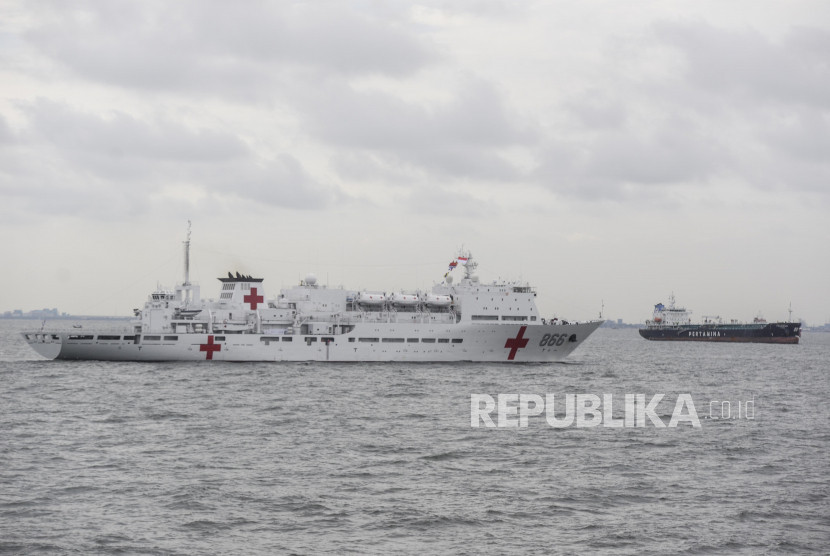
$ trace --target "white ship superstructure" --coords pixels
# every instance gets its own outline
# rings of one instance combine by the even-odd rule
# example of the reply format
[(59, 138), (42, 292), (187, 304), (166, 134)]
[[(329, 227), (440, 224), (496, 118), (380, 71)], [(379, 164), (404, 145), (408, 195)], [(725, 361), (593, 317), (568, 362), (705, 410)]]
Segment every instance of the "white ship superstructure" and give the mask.
[(236, 273), (220, 278), (221, 287), (219, 299), (202, 299), (199, 286), (189, 281), (189, 237), (185, 245), (185, 280), (172, 290), (158, 289), (151, 294), (141, 310), (136, 309), (130, 333), (37, 330), (23, 333), (29, 345), (46, 358), (98, 360), (351, 361), (491, 361), (544, 362), (562, 360), (585, 340), (603, 321), (573, 322), (542, 318), (537, 311), (535, 289), (526, 283), (499, 281), (481, 283), (475, 273), (476, 263), (470, 254), (465, 252), (450, 264), (450, 271), (461, 266), (465, 274), (456, 284), (450, 272), (428, 292), (401, 292), (359, 291), (321, 286), (311, 274), (294, 287), (283, 289), (277, 298), (266, 301), (264, 279)]
[(692, 312), (680, 307), (676, 307), (674, 294), (669, 295), (669, 302), (668, 307), (661, 303), (656, 304), (653, 313), (652, 320), (645, 323), (648, 325), (677, 326), (691, 323), (690, 316)]

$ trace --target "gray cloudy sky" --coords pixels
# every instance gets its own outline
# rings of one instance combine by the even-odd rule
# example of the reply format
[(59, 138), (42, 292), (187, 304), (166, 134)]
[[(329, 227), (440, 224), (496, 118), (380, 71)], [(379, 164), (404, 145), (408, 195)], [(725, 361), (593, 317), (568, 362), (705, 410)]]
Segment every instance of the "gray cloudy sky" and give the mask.
[(538, 286), (540, 308), (547, 314), (579, 319), (597, 316), (604, 299), (606, 317), (642, 322), (671, 291), (698, 316), (786, 318), (790, 302), (796, 316), (818, 325), (830, 319), (830, 8), (824, 1), (735, 1), (385, 2), (65, 1), (0, 0), (0, 261), (0, 311), (49, 307), (80, 314), (129, 314), (156, 285), (182, 280), (181, 246), (188, 218), (193, 221), (192, 278), (202, 283), (203, 295), (218, 296), (217, 277), (232, 269), (264, 277), (270, 295), (311, 271), (330, 284), (386, 290), (427, 288), (441, 278), (459, 246), (469, 247), (479, 261), (481, 279), (523, 278)]

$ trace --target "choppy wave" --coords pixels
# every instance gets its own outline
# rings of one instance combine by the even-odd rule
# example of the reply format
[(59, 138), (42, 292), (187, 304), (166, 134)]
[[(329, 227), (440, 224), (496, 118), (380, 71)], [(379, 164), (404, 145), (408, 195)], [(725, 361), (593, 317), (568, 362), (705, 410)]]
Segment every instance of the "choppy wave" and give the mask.
[[(830, 359), (830, 337), (806, 334), (801, 346), (683, 345), (643, 342), (634, 331), (601, 330), (565, 364), (539, 365), (184, 364), (47, 362), (21, 349), (8, 323), (2, 325), (0, 370), (0, 554), (252, 554), (524, 553), (687, 554), (825, 553), (830, 543), (830, 477), (826, 362)], [(527, 428), (494, 429), (470, 427), (470, 394), (526, 393), (650, 394), (691, 393), (701, 415), (701, 428), (551, 428), (542, 416), (531, 418)], [(720, 419), (707, 416), (709, 400), (754, 401), (754, 419)], [(656, 413), (667, 424), (672, 408)]]

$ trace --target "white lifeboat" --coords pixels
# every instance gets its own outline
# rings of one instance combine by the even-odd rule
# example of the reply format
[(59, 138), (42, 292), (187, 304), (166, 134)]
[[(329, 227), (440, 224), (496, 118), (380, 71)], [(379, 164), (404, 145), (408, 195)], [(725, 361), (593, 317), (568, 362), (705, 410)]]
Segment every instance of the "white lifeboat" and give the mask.
[(435, 307), (445, 307), (450, 306), (452, 302), (452, 298), (447, 295), (427, 294), (425, 301), (427, 305)]
[(389, 298), (390, 302), (397, 306), (413, 306), (419, 304), (419, 299), (417, 295), (411, 294), (397, 293), (393, 293)]
[(357, 297), (357, 302), (361, 304), (368, 305), (379, 305), (383, 304), (386, 300), (386, 296), (382, 293), (378, 293), (360, 292)]

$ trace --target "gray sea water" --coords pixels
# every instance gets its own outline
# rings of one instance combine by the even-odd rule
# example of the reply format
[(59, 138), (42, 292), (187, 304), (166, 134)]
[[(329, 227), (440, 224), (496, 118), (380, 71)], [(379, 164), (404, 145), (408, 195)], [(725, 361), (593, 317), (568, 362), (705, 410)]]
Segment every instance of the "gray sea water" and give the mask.
[[(473, 364), (284, 364), (59, 362), (42, 360), (17, 337), (20, 322), (0, 321), (0, 554), (387, 554), (391, 553), (578, 554), (735, 554), (828, 553), (830, 549), (830, 335), (805, 333), (800, 346), (646, 342), (633, 329), (601, 329), (564, 363), (545, 365)], [(471, 394), (611, 394), (620, 401), (627, 394), (666, 394), (658, 413), (667, 423), (679, 394), (691, 395), (701, 427), (682, 422), (675, 428), (550, 427), (543, 415), (531, 417), (526, 428), (471, 427)], [(738, 402), (752, 401), (753, 414), (735, 418)]]

